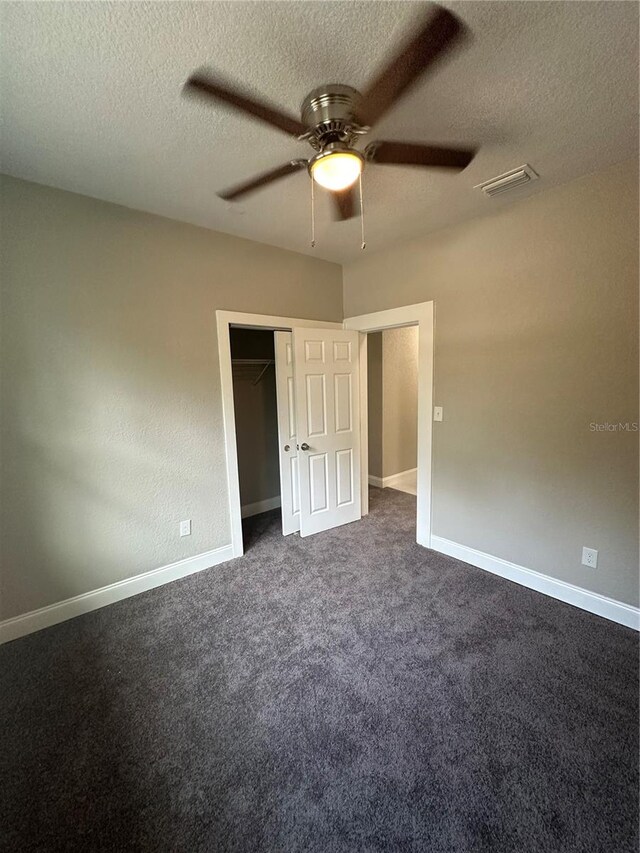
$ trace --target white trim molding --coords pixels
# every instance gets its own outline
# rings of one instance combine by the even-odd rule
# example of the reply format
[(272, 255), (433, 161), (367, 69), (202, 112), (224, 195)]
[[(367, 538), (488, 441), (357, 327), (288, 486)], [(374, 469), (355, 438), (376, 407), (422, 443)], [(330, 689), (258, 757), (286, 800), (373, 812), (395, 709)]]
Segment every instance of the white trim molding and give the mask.
[(242, 556), (244, 552), (242, 530), (242, 511), (240, 494), (232, 370), (229, 329), (234, 325), (246, 328), (290, 331), (294, 327), (342, 329), (342, 323), (336, 322), (217, 310), (216, 319), (224, 429), (229, 509), (233, 557)]
[(368, 480), (369, 484), (379, 488), (386, 488), (390, 487), (392, 488), (399, 483), (405, 478), (417, 472), (417, 468), (413, 468), (382, 478), (369, 474)]
[(432, 535), (432, 549), (512, 581), (548, 596), (592, 613), (640, 632), (640, 608), (607, 597), (549, 576), (441, 537)]
[(0, 622), (0, 644), (7, 642), (89, 612), (225, 562), (233, 558), (233, 550), (230, 544), (117, 582), (7, 620)]
[(364, 496), (369, 482), (367, 446), (365, 437), (367, 433), (367, 402), (366, 398), (367, 378), (366, 333), (407, 326), (418, 326), (418, 416), (416, 542), (426, 547), (431, 547), (432, 465), (432, 430), (434, 341), (434, 302), (428, 301), (344, 319), (344, 328), (363, 332), (364, 342), (361, 346), (360, 371), (360, 389), (365, 389), (362, 402), (361, 420), (361, 486), (363, 494), (363, 507), (367, 506)]
[(281, 496), (279, 495), (259, 501), (244, 505), (241, 508), (241, 512), (242, 518), (246, 518), (266, 512), (281, 507)]

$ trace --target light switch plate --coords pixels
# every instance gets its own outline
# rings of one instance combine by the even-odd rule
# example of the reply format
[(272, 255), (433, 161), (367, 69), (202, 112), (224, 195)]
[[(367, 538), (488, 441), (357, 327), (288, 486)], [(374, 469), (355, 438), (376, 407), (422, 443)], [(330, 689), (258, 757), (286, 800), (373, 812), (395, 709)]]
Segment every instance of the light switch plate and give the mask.
[(443, 421), (443, 408), (438, 406), (434, 407), (434, 412), (433, 417), (434, 421)]

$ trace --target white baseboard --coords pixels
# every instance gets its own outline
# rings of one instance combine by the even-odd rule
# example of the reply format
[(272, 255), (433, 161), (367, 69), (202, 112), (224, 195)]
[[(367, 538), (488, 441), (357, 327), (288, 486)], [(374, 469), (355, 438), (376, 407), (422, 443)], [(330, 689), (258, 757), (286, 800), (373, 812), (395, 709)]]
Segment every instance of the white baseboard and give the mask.
[(244, 518), (259, 514), (277, 508), (281, 507), (281, 497), (279, 495), (273, 497), (242, 506), (241, 509), (241, 517)]
[(77, 616), (86, 613), (222, 563), (233, 558), (233, 550), (230, 544), (109, 585), (24, 614), (4, 621), (0, 622), (0, 644), (10, 641)]
[(431, 540), (432, 549), (470, 564), (549, 596), (633, 629), (640, 632), (640, 608), (621, 602), (490, 555), (470, 547), (459, 544), (438, 536), (432, 535)]
[[(82, 614), (86, 613), (233, 559), (233, 545), (227, 545), (74, 597), (4, 621), (0, 623), (0, 644), (10, 641)], [(631, 628), (640, 631), (640, 608), (598, 594), (471, 548), (434, 535), (430, 538), (432, 549), (470, 564), (572, 605)], [(279, 501), (267, 507), (267, 510), (279, 505)]]
[(369, 475), (368, 480), (370, 485), (380, 488), (392, 487), (395, 485), (407, 476), (417, 472), (417, 468), (409, 469), (408, 470), (391, 475), (384, 478), (377, 477), (373, 475)]

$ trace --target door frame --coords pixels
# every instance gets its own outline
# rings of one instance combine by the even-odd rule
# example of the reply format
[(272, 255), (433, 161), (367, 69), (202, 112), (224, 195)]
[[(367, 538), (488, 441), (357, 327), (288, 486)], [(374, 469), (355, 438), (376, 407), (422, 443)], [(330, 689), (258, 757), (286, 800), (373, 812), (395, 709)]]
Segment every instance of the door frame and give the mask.
[(425, 547), (431, 548), (432, 512), (432, 442), (434, 319), (434, 302), (430, 301), (347, 318), (343, 322), (344, 328), (361, 332), (360, 341), (360, 407), (361, 429), (361, 487), (363, 516), (368, 513), (368, 413), (367, 390), (367, 333), (408, 326), (417, 326), (419, 334), (418, 349), (417, 501), (416, 522), (416, 541)]
[(242, 556), (244, 552), (242, 526), (234, 400), (230, 339), (230, 327), (250, 328), (259, 330), (290, 331), (296, 326), (311, 328), (343, 329), (343, 323), (308, 319), (304, 319), (221, 310), (216, 310), (217, 334), (223, 416), (225, 453), (228, 490), (230, 528), (233, 557)]

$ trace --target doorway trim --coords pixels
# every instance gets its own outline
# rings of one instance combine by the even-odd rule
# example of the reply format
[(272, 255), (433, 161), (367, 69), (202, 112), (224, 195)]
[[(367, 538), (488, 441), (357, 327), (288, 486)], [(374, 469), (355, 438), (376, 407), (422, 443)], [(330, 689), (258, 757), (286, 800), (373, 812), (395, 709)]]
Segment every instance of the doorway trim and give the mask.
[(295, 327), (343, 329), (343, 324), (339, 322), (305, 319), (230, 311), (216, 310), (216, 319), (223, 416), (225, 451), (228, 492), (232, 556), (238, 557), (243, 555), (242, 516), (239, 481), (236, 430), (230, 338), (230, 327), (254, 328), (259, 330), (290, 331)]
[(349, 317), (344, 320), (344, 328), (361, 332), (360, 346), (361, 442), (361, 490), (363, 515), (368, 513), (368, 416), (367, 393), (367, 333), (407, 326), (418, 326), (419, 339), (418, 346), (417, 504), (416, 521), (416, 541), (425, 547), (431, 548), (432, 482), (432, 447), (434, 302), (430, 301), (367, 314)]

